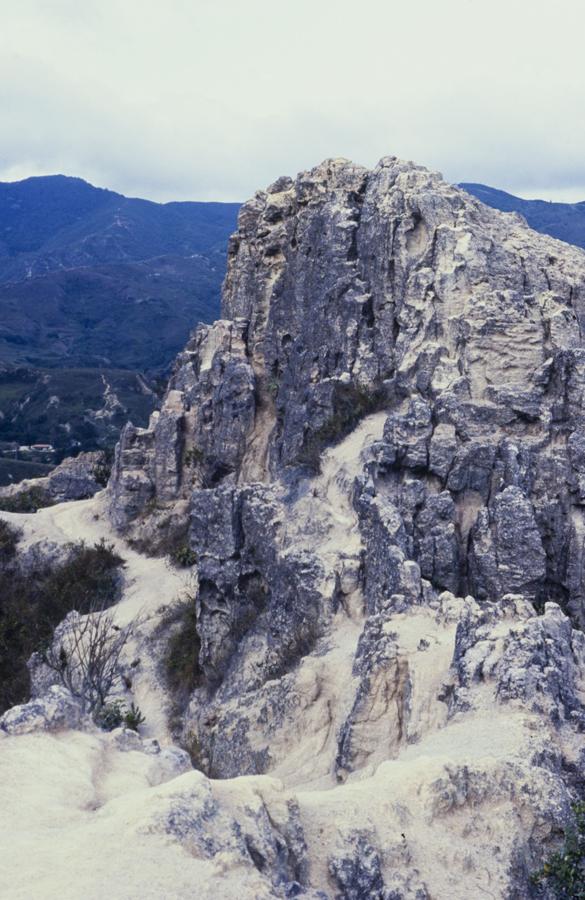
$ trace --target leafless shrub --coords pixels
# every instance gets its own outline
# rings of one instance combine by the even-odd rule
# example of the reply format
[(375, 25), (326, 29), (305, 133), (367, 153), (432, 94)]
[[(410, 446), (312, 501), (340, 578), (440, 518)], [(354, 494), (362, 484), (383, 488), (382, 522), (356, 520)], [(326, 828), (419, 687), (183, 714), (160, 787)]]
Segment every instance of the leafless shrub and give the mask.
[(123, 650), (135, 630), (135, 621), (123, 627), (116, 625), (113, 611), (101, 608), (82, 616), (75, 612), (71, 613), (63, 623), (61, 639), (54, 641), (44, 655), (44, 662), (58, 674), (61, 681), (74, 697), (80, 699), (84, 712), (93, 712), (102, 708), (120, 676), (120, 658)]

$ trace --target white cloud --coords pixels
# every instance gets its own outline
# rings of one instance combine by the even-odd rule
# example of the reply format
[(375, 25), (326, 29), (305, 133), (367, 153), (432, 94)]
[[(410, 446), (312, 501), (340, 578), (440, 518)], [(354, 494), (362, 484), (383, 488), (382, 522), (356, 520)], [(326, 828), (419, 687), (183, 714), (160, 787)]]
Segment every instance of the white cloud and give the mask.
[(585, 78), (580, 44), (585, 18), (582, 0), (533, 1), (422, 0), (407, 5), (403, 0), (246, 0), (20, 0), (19, 4), (3, 2), (0, 42), (0, 179), (61, 170), (128, 193), (162, 199), (243, 199), (284, 172), (292, 174), (329, 156), (346, 156), (369, 165), (390, 152), (442, 170), (449, 179), (482, 181), (527, 195), (585, 200)]

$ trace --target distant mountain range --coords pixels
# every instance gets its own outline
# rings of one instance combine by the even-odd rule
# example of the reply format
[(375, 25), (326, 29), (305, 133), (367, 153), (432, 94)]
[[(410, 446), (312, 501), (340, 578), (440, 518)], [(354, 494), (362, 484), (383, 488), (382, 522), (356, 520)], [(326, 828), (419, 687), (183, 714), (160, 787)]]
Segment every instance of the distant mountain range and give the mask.
[(153, 384), (173, 360), (198, 322), (211, 322), (218, 316), (228, 237), (235, 230), (239, 204), (184, 202), (160, 204), (97, 188), (80, 179), (58, 175), (0, 184), (0, 441), (52, 443), (61, 455), (115, 441), (120, 426), (128, 418), (143, 426), (157, 399)]
[(127, 198), (114, 192), (93, 187), (81, 179), (59, 176), (31, 178), (15, 183), (0, 183), (0, 361), (39, 366), (96, 366), (156, 369), (168, 365), (198, 321), (211, 322), (218, 314), (221, 283), (224, 275), (227, 239), (235, 229), (239, 204), (182, 202), (162, 204)]
[(585, 201), (577, 203), (564, 203), (539, 200), (526, 200), (505, 192), (482, 184), (472, 183), (460, 183), (459, 186), (487, 205), (505, 212), (519, 212), (534, 230), (554, 237), (569, 243), (585, 248)]

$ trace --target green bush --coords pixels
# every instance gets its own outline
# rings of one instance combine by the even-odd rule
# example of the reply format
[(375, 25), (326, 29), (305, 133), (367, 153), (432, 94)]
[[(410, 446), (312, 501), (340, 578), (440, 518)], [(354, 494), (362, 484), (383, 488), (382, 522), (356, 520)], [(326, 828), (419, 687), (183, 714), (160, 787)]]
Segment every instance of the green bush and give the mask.
[(569, 900), (569, 898), (585, 898), (585, 803), (581, 802), (573, 805), (572, 809), (575, 817), (574, 825), (566, 830), (563, 846), (560, 850), (550, 856), (544, 864), (542, 869), (533, 876), (533, 883), (540, 884), (546, 882), (547, 886), (558, 900)]
[(126, 711), (124, 715), (124, 723), (130, 730), (138, 731), (140, 725), (145, 722), (145, 717), (142, 713), (139, 707), (132, 702), (130, 706)]
[(197, 554), (186, 544), (182, 544), (171, 552), (171, 559), (175, 565), (183, 567), (191, 567), (197, 563)]
[(10, 512), (25, 513), (36, 512), (41, 508), (52, 506), (54, 502), (51, 496), (45, 489), (40, 486), (34, 486), (11, 496), (4, 497), (0, 497), (0, 510)]
[(44, 579), (44, 592), (52, 596), (51, 607), (51, 618), (58, 614), (60, 622), (73, 609), (83, 614), (95, 608), (105, 609), (113, 604), (117, 598), (119, 586), (119, 569), (124, 565), (123, 560), (115, 551), (113, 546), (102, 539), (91, 548), (82, 542), (75, 546), (68, 560), (60, 566), (46, 572)]
[(185, 467), (192, 467), (202, 463), (205, 457), (203, 451), (199, 448), (193, 447), (188, 449), (185, 453), (184, 458), (184, 463)]
[(102, 453), (100, 459), (93, 468), (93, 476), (97, 483), (103, 487), (107, 486), (111, 474), (114, 458), (114, 452), (112, 448), (106, 448)]
[(82, 543), (73, 545), (66, 561), (58, 565), (40, 567), (31, 571), (0, 571), (0, 713), (15, 704), (28, 701), (30, 694), (30, 681), (26, 662), (33, 652), (47, 647), (51, 642), (54, 629), (73, 609), (85, 615), (90, 609), (109, 607), (118, 599), (120, 587), (119, 570), (124, 561), (103, 541), (91, 548)]
[(121, 726), (124, 720), (124, 705), (122, 701), (117, 700), (100, 707), (94, 714), (94, 722), (105, 731), (111, 731)]
[(139, 707), (132, 702), (128, 709), (122, 700), (116, 700), (106, 704), (96, 711), (94, 715), (94, 720), (99, 727), (106, 731), (111, 731), (123, 725), (134, 731), (138, 731), (140, 725), (145, 722), (145, 718)]
[(14, 558), (18, 542), (20, 538), (20, 531), (12, 527), (9, 523), (0, 518), (0, 565)]

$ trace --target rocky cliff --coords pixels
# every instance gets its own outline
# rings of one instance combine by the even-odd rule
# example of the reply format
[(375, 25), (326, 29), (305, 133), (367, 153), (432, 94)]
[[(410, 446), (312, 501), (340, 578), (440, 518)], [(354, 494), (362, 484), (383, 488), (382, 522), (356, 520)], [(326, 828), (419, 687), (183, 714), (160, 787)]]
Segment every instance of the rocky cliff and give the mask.
[(230, 247), (221, 321), (199, 328), (177, 362), (163, 407), (144, 431), (130, 425), (123, 431), (108, 492), (111, 519), (118, 530), (150, 539), (182, 524), (198, 560), (196, 614), (199, 683), (183, 716), (183, 736), (197, 745), (201, 769), (212, 778), (271, 774), (289, 789), (299, 842), (287, 874), (264, 858), (264, 872), (276, 895), (285, 881), (335, 897), (530, 897), (530, 878), (584, 784), (585, 644), (580, 629), (585, 619), (585, 339), (585, 253), (535, 233), (519, 217), (492, 210), (427, 170), (390, 157), (370, 171), (343, 160), (330, 160), (294, 179), (282, 178), (244, 206)]

